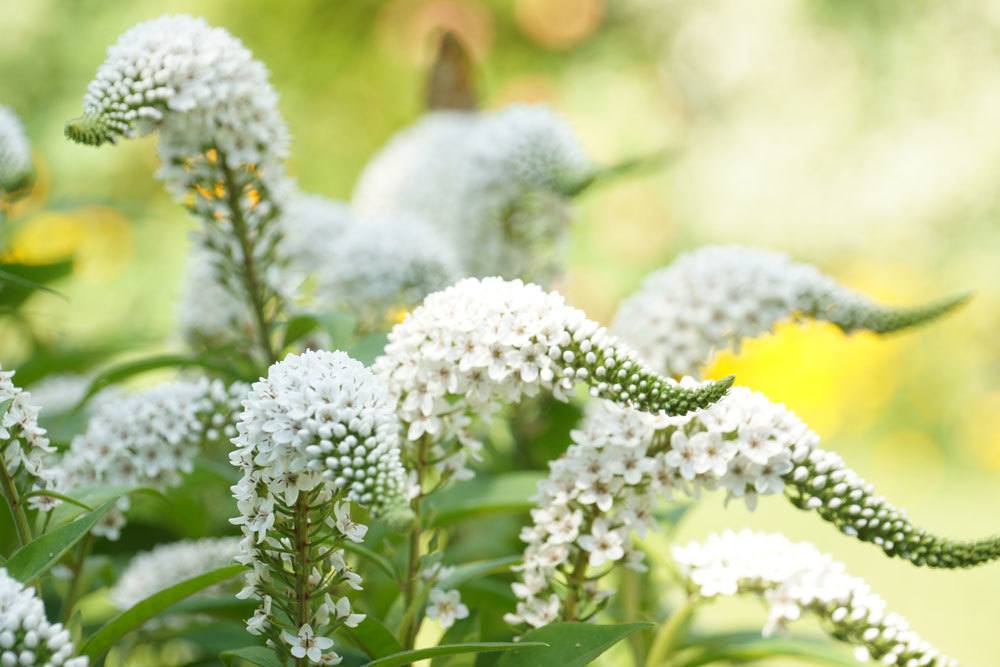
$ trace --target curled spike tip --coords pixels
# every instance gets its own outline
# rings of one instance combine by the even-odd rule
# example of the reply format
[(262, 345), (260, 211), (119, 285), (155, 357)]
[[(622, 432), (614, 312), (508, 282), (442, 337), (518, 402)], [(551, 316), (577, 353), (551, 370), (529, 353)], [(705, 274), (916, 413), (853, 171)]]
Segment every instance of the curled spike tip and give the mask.
[[(840, 310), (834, 305), (828, 316), (829, 320), (846, 332), (862, 329), (881, 334), (887, 334), (928, 323), (961, 307), (972, 299), (972, 291), (967, 291), (922, 305), (910, 307), (895, 308), (876, 305), (861, 305)], [(816, 315), (823, 315), (819, 311)]]
[(971, 541), (958, 541), (935, 536), (912, 524), (905, 512), (875, 493), (874, 486), (845, 466), (838, 454), (814, 448), (805, 455), (796, 456), (802, 459), (786, 477), (785, 491), (792, 504), (800, 509), (814, 511), (822, 518), (838, 527), (844, 534), (878, 546), (889, 556), (905, 559), (918, 566), (942, 569), (970, 568), (1000, 559), (1000, 536)]
[(98, 115), (84, 114), (67, 122), (65, 128), (65, 137), (77, 143), (93, 146), (100, 146), (106, 143), (115, 143), (115, 136), (105, 119)]

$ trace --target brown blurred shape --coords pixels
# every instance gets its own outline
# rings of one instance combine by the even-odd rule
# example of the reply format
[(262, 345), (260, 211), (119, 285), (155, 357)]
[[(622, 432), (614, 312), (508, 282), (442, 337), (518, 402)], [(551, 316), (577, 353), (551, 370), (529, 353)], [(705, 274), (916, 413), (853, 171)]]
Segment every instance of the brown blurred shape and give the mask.
[(438, 51), (428, 75), (426, 94), (426, 105), (428, 110), (475, 110), (479, 107), (475, 89), (474, 70), (471, 56), (460, 38), (453, 32), (446, 30), (441, 33)]

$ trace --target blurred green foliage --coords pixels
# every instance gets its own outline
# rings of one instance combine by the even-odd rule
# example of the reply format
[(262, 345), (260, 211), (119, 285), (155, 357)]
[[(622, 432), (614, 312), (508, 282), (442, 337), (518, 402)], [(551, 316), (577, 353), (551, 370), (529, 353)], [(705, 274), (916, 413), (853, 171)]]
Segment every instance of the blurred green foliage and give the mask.
[[(894, 0), (619, 0), (391, 0), (195, 1), (0, 0), (0, 100), (22, 115), (35, 148), (40, 177), (33, 194), (16, 209), (15, 260), (43, 264), (73, 258), (74, 274), (53, 284), (63, 296), (34, 293), (23, 310), (27, 322), (0, 321), (0, 364), (21, 368), (17, 380), (31, 383), (56, 367), (83, 369), (114, 354), (170, 350), (173, 311), (190, 222), (151, 176), (157, 167), (153, 141), (131, 142), (114, 151), (95, 151), (63, 140), (62, 122), (78, 113), (82, 95), (107, 46), (135, 22), (167, 12), (196, 13), (236, 34), (269, 67), (294, 139), (291, 169), (305, 189), (346, 200), (364, 162), (389, 136), (421, 113), (422, 86), (437, 29), (458, 31), (475, 53), (479, 93), (486, 107), (522, 100), (547, 102), (567, 114), (595, 158), (607, 162), (672, 144), (685, 151), (670, 169), (592, 192), (583, 199), (574, 227), (571, 268), (561, 287), (573, 302), (604, 321), (643, 275), (683, 250), (707, 242), (745, 242), (779, 248), (822, 266), (843, 282), (888, 301), (914, 302), (970, 287), (977, 295), (965, 310), (932, 327), (881, 342), (863, 335), (846, 338), (824, 326), (790, 327), (719, 361), (718, 368), (793, 408), (865, 475), (923, 524), (945, 534), (970, 537), (991, 529), (1000, 467), (1000, 222), (1000, 123), (1000, 2), (935, 3)], [(961, 573), (927, 573), (880, 557), (776, 501), (752, 515), (710, 499), (694, 509), (680, 530), (685, 539), (727, 526), (778, 528), (795, 538), (813, 540), (874, 584), (915, 627), (967, 664), (992, 664), (1000, 650), (992, 629), (1000, 613), (1000, 575), (994, 566)], [(142, 501), (125, 538), (133, 545), (211, 533), (224, 526), (223, 497), (206, 497), (197, 480), (218, 468), (208, 464), (172, 495), (175, 522), (144, 524)], [(514, 431), (495, 438), (533, 468), (558, 452), (575, 413), (565, 410), (541, 437), (528, 409)], [(727, 602), (710, 614), (719, 625), (759, 627), (760, 609)], [(498, 544), (512, 544), (518, 524), (497, 518)], [(523, 450), (528, 436), (542, 439), (544, 452)], [(162, 653), (149, 664), (169, 664)]]

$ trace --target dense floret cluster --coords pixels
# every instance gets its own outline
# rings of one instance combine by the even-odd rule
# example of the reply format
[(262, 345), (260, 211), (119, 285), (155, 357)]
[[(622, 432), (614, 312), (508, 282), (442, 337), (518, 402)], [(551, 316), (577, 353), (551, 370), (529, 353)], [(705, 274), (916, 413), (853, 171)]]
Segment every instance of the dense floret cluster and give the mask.
[(0, 371), (0, 464), (13, 485), (18, 477), (21, 485), (30, 488), (44, 488), (52, 482), (52, 473), (48, 466), (49, 459), (55, 450), (50, 444), (45, 430), (38, 425), (39, 406), (35, 404), (30, 393), (13, 384), (14, 371)]
[(716, 352), (730, 348), (739, 350), (740, 341), (771, 331), (778, 322), (793, 318), (810, 318), (829, 321), (847, 332), (859, 330), (888, 333), (931, 320), (959, 305), (966, 297), (953, 298), (914, 308), (894, 308), (879, 305), (867, 297), (842, 286), (810, 265), (793, 261), (785, 254), (738, 246), (709, 246), (681, 256), (669, 266), (648, 276), (635, 294), (622, 303), (610, 330), (628, 343), (658, 372), (674, 375), (697, 375)]
[(433, 455), (446, 467), (461, 471), (469, 454), (474, 454), (478, 445), (470, 429), (473, 417), (488, 416), (500, 406), (545, 390), (565, 399), (578, 383), (588, 384), (593, 395), (652, 413), (683, 414), (711, 404), (724, 395), (732, 379), (696, 387), (684, 387), (649, 372), (634, 356), (581, 311), (566, 304), (561, 296), (531, 284), (497, 278), (467, 279), (429, 297), (390, 333), (384, 356), (376, 360), (374, 369), (386, 382), (396, 402), (410, 441), (459, 442), (465, 446), (454, 453), (442, 452)]
[[(127, 392), (115, 389), (106, 390), (93, 399), (90, 418), (85, 432), (75, 437), (55, 469), (57, 489), (65, 494), (82, 487), (101, 486), (133, 488), (148, 487), (162, 490), (179, 484), (183, 475), (191, 472), (195, 458), (205, 445), (224, 443), (235, 434), (234, 420), (246, 386), (239, 382), (229, 386), (220, 381), (200, 378), (166, 383), (136, 392)], [(93, 531), (97, 534), (116, 540), (124, 521), (123, 512), (129, 507), (126, 496), (119, 501), (118, 510), (108, 514)]]
[(68, 630), (58, 623), (51, 623), (46, 619), (44, 605), (32, 588), (21, 583), (9, 575), (6, 569), (0, 567), (0, 665), (15, 667), (20, 665), (38, 667), (86, 667), (90, 663), (86, 657), (73, 657), (76, 652)]
[[(236, 449), (229, 458), (242, 472), (242, 479), (232, 488), (239, 515), (231, 521), (240, 527), (244, 536), (238, 561), (250, 566), (240, 597), (256, 597), (262, 604), (248, 622), (248, 631), (266, 636), (274, 649), (297, 658), (307, 657), (313, 664), (336, 664), (340, 660), (330, 636), (340, 625), (355, 626), (365, 617), (352, 612), (348, 598), (333, 596), (342, 585), (360, 591), (361, 578), (345, 564), (343, 541), (361, 542), (368, 529), (351, 518), (352, 500), (379, 509), (404, 501), (406, 480), (399, 456), (399, 425), (389, 395), (369, 370), (342, 352), (310, 352), (290, 356), (270, 367), (267, 378), (254, 382), (237, 425)], [(323, 594), (303, 595), (306, 586)]]
[(239, 538), (227, 537), (190, 540), (160, 545), (150, 551), (141, 553), (133, 558), (109, 592), (110, 598), (119, 609), (127, 609), (160, 591), (186, 580), (232, 563), (240, 551)]
[(753, 594), (765, 598), (771, 611), (763, 633), (768, 636), (808, 612), (820, 617), (832, 636), (855, 646), (855, 656), (860, 660), (876, 659), (885, 665), (905, 667), (956, 667), (957, 661), (942, 655), (914, 632), (900, 615), (888, 611), (885, 601), (873, 591), (865, 581), (846, 572), (844, 565), (805, 542), (796, 543), (779, 534), (758, 533), (746, 530), (712, 535), (703, 542), (674, 547), (673, 555), (683, 574), (688, 577), (700, 595), (709, 598), (742, 594)]
[(0, 197), (7, 192), (19, 189), (30, 177), (33, 169), (31, 147), (20, 120), (12, 110), (5, 106), (0, 105)]
[(456, 247), (464, 274), (476, 276), (495, 275), (546, 282), (560, 269), (559, 251), (570, 217), (568, 195), (576, 183), (587, 178), (592, 169), (570, 127), (545, 107), (514, 106), (491, 113), (444, 111), (431, 113), (393, 138), (370, 163), (357, 184), (353, 202), (363, 215), (405, 215), (423, 219)]

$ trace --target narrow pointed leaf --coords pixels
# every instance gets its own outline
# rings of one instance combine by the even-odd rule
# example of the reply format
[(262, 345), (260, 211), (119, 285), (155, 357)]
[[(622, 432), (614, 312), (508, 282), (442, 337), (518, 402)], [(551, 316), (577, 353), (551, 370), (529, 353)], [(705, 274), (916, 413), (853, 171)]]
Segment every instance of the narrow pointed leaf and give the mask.
[(69, 523), (47, 533), (20, 548), (10, 557), (5, 566), (9, 574), (23, 583), (29, 583), (45, 573), (63, 557), (78, 541), (84, 537), (111, 508), (116, 500), (107, 501), (95, 510), (85, 513)]
[[(585, 667), (615, 644), (637, 631), (654, 627), (653, 623), (638, 623), (615, 625), (597, 625), (585, 623), (555, 623), (528, 632), (523, 636), (518, 649), (502, 655), (497, 667)], [(549, 646), (543, 647), (528, 647), (533, 642), (541, 642)]]
[(179, 602), (207, 588), (236, 576), (244, 570), (243, 565), (230, 565), (192, 578), (160, 591), (136, 604), (129, 609), (117, 615), (87, 640), (80, 652), (95, 662), (126, 634), (139, 628), (148, 620), (155, 617)]
[(496, 514), (528, 512), (535, 504), (529, 499), (535, 495), (538, 482), (545, 478), (545, 474), (540, 472), (512, 472), (489, 477), (482, 477), (456, 484), (430, 497), (429, 503), (433, 516), (433, 525), (444, 526), (466, 519)]
[(697, 643), (690, 646), (696, 652), (678, 663), (678, 667), (699, 667), (703, 665), (722, 663), (741, 663), (765, 660), (769, 658), (792, 657), (811, 664), (849, 667), (859, 664), (834, 645), (822, 642), (789, 637), (762, 638), (759, 633), (734, 633), (721, 635), (710, 635), (699, 639)]
[(248, 647), (222, 652), (220, 655), (227, 665), (233, 665), (235, 658), (242, 660), (261, 667), (285, 667), (284, 663), (277, 657), (271, 649), (259, 646), (250, 646)]
[(386, 657), (400, 652), (404, 650), (395, 637), (385, 626), (382, 622), (369, 614), (356, 628), (349, 628), (343, 625), (340, 631), (371, 658), (376, 659)]
[(439, 582), (438, 586), (444, 589), (456, 588), (471, 579), (501, 572), (508, 571), (512, 565), (519, 563), (522, 559), (522, 555), (516, 555), (487, 560), (471, 562), (456, 566), (452, 573)]
[(544, 648), (547, 644), (536, 642), (479, 642), (474, 643), (443, 645), (427, 648), (404, 651), (369, 662), (365, 667), (401, 667), (420, 660), (439, 656), (501, 651), (510, 651), (523, 648)]

